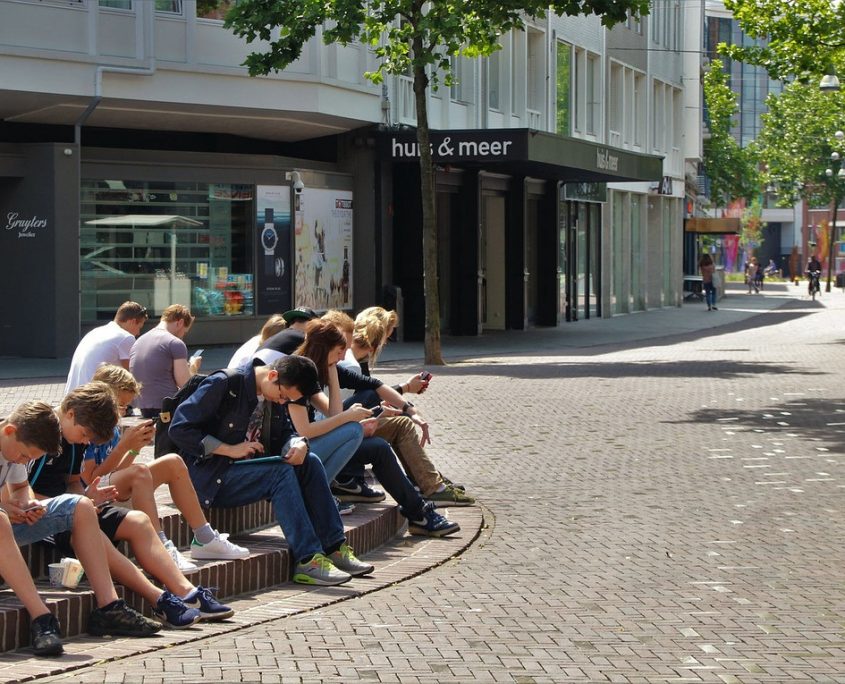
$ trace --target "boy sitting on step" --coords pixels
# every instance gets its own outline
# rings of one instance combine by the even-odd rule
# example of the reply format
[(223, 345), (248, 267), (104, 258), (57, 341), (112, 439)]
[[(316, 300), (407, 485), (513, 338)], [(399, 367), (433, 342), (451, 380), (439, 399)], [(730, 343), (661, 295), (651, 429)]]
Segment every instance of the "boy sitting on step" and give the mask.
[[(90, 497), (97, 508), (99, 527), (111, 543), (105, 544), (108, 566), (114, 578), (128, 588), (147, 599), (154, 607), (154, 616), (170, 628), (188, 627), (198, 620), (224, 620), (235, 612), (218, 601), (210, 590), (190, 583), (178, 568), (159, 538), (146, 514), (109, 505), (116, 495), (116, 489), (112, 486), (101, 488), (97, 477), (84, 488), (79, 475), (85, 446), (91, 443), (104, 443), (110, 439), (118, 422), (118, 404), (113, 392), (104, 382), (92, 382), (75, 389), (65, 396), (57, 412), (62, 432), (60, 453), (47, 453), (31, 468), (30, 483), (39, 498), (53, 497), (70, 492)], [(167, 591), (163, 593), (150, 583), (134, 564), (112, 545), (126, 540), (140, 566), (164, 585)], [(53, 535), (52, 542), (66, 555), (73, 555), (73, 550), (67, 532)]]
[[(101, 445), (89, 444), (85, 450), (81, 473), (83, 484), (100, 477), (100, 487), (109, 484), (117, 488), (117, 501), (131, 500), (132, 507), (147, 514), (157, 534), (180, 570), (186, 572), (197, 570), (198, 566), (183, 556), (172, 541), (168, 539), (162, 530), (154, 491), (164, 483), (168, 486), (173, 503), (184, 516), (194, 533), (190, 556), (195, 560), (218, 560), (247, 558), (250, 550), (234, 544), (210, 526), (201, 508), (186, 466), (182, 458), (174, 453), (164, 455), (147, 464), (134, 462), (141, 448), (151, 442), (155, 430), (152, 419), (136, 424), (122, 429), (115, 427), (111, 441)], [(120, 412), (124, 414), (127, 406), (133, 402), (140, 392), (141, 385), (128, 370), (114, 364), (103, 364), (95, 372), (93, 380), (105, 382), (116, 395)]]
[(45, 451), (56, 452), (60, 447), (59, 421), (51, 406), (43, 402), (31, 401), (19, 405), (7, 418), (0, 420), (0, 486), (3, 490), (3, 502), (0, 506), (0, 572), (30, 615), (31, 646), (36, 655), (53, 656), (63, 653), (59, 623), (39, 595), (33, 582), (30, 571), (17, 547), (33, 543), (56, 533), (68, 533), (94, 592), (97, 608), (91, 613), (88, 630), (97, 635), (149, 636), (160, 630), (160, 626), (132, 609), (117, 596), (106, 560), (103, 539), (99, 532), (96, 511), (91, 500), (78, 495), (63, 494), (41, 502), (35, 499), (27, 480), (27, 467)]

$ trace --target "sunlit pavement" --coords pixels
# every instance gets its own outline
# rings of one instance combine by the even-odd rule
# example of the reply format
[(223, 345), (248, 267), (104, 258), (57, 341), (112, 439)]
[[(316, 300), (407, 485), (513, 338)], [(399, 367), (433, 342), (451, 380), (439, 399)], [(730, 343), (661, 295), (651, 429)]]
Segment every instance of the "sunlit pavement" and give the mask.
[[(845, 541), (842, 454), (845, 417), (843, 295), (839, 290), (810, 303), (791, 285), (757, 296), (733, 293), (709, 314), (700, 304), (522, 334), (519, 343), (475, 341), (476, 352), (454, 354), (452, 366), (435, 369), (431, 389), (416, 402), (432, 424), (432, 453), (444, 472), (482, 500), (487, 528), (464, 554), (419, 576), (363, 597), (198, 642), (66, 674), (75, 681), (205, 681), (566, 682), (570, 681), (845, 682)], [(3, 403), (40, 393), (55, 400), (58, 382), (1, 383)], [(401, 363), (397, 354), (379, 369), (385, 379), (405, 379), (421, 362)]]

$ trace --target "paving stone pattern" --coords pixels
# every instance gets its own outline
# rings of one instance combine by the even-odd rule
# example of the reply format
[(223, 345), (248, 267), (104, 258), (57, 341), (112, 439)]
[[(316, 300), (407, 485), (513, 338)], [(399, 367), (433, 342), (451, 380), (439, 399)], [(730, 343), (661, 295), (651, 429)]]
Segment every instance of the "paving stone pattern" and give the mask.
[[(251, 682), (655, 682), (845, 682), (845, 532), (843, 521), (845, 417), (843, 295), (837, 292), (815, 304), (789, 293), (781, 295), (783, 306), (722, 330), (707, 330), (655, 341), (532, 353), (529, 333), (520, 352), (438, 368), (429, 392), (417, 402), (433, 424), (434, 454), (446, 473), (466, 483), (483, 502), (488, 526), (474, 545), (456, 558), (417, 577), (364, 596), (198, 642), (88, 668), (64, 676), (80, 682), (238, 681)], [(408, 368), (385, 369), (384, 377), (406, 378)], [(32, 387), (33, 396), (45, 396), (46, 384)], [(17, 399), (31, 390), (15, 389)]]

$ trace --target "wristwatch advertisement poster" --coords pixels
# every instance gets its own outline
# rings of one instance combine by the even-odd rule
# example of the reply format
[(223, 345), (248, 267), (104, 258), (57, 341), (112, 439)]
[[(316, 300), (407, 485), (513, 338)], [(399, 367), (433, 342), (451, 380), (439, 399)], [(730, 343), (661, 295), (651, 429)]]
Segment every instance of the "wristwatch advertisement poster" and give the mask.
[(256, 275), (256, 313), (262, 315), (290, 309), (293, 305), (291, 299), (291, 270), (290, 266), (291, 234), (290, 186), (258, 186), (256, 193), (256, 263), (258, 267)]

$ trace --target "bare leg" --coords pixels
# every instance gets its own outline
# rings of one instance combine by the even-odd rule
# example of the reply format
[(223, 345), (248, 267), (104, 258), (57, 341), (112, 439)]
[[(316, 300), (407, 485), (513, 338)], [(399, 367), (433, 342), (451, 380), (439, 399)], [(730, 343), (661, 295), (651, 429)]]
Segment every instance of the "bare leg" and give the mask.
[(191, 528), (195, 530), (206, 524), (207, 520), (203, 513), (184, 461), (178, 454), (168, 454), (151, 462), (148, 467), (152, 475), (153, 487), (156, 488), (162, 484), (167, 484), (173, 501), (175, 505), (183, 515)]
[(134, 464), (128, 468), (112, 473), (110, 483), (118, 488), (119, 500), (131, 499), (133, 508), (146, 514), (149, 518), (156, 533), (162, 532), (155, 496), (156, 485), (150, 469), (144, 464)]
[(0, 516), (0, 547), (3, 551), (0, 555), (0, 574), (13, 591), (33, 619), (49, 612), (48, 608), (39, 595), (33, 581), (29, 570), (15, 541), (10, 521), (4, 512)]
[(109, 568), (115, 580), (119, 582), (127, 588), (144, 597), (154, 607), (162, 593), (162, 590), (153, 585), (131, 560), (118, 551), (103, 534), (107, 548), (106, 552)]
[(130, 511), (117, 530), (116, 539), (127, 541), (130, 545), (139, 565), (177, 596), (185, 596), (195, 588), (182, 574), (165, 548), (146, 515), (139, 511)]
[(100, 531), (96, 510), (90, 499), (82, 497), (75, 508), (71, 533), (71, 544), (77, 557), (81, 563), (95, 594), (98, 607), (103, 607), (118, 599), (106, 560), (104, 544), (108, 541)]

